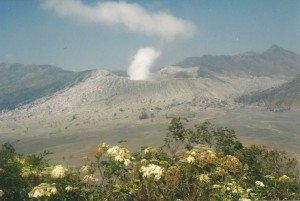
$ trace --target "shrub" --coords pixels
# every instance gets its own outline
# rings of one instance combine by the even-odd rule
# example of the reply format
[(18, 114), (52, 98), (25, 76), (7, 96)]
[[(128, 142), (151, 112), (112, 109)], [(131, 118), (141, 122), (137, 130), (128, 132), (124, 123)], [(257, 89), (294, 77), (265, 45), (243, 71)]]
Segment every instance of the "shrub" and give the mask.
[(111, 146), (105, 143), (99, 144), (92, 152), (93, 160), (84, 159), (84, 163), (81, 167), (73, 168), (66, 168), (60, 165), (51, 166), (44, 158), (50, 152), (45, 152), (38, 155), (18, 155), (10, 144), (5, 143), (0, 151), (0, 200), (7, 200), (107, 200), (273, 200), (300, 199), (297, 166), (297, 161), (288, 157), (285, 152), (270, 150), (263, 146), (253, 145), (249, 147), (245, 147), (238, 141), (234, 131), (227, 128), (215, 128), (211, 123), (207, 122), (197, 125), (192, 129), (185, 127), (180, 118), (175, 118), (171, 122), (164, 144), (160, 147), (142, 147), (140, 152), (132, 153), (126, 148), (121, 146)]
[(140, 121), (141, 120), (150, 118), (149, 117), (149, 116), (146, 111), (142, 111), (140, 115), (139, 116)]

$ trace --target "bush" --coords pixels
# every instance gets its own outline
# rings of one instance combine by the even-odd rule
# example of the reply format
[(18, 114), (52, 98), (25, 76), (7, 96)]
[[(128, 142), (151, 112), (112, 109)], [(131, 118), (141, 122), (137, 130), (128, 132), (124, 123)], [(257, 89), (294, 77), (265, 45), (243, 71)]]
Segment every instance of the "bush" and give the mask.
[(123, 146), (111, 146), (105, 143), (101, 144), (92, 151), (93, 161), (85, 157), (84, 164), (80, 167), (67, 169), (60, 165), (52, 166), (44, 159), (48, 152), (38, 155), (18, 155), (10, 144), (4, 144), (0, 152), (0, 174), (1, 178), (0, 189), (0, 199), (5, 200), (117, 200), (267, 200), (300, 199), (297, 168), (297, 161), (288, 157), (285, 152), (270, 150), (263, 146), (253, 145), (249, 147), (245, 147), (238, 141), (234, 132), (227, 128), (215, 128), (211, 123), (207, 122), (197, 125), (192, 129), (186, 128), (179, 117), (171, 121), (164, 145), (158, 148), (150, 147), (142, 147), (140, 152), (132, 153)]
[(140, 121), (141, 120), (150, 118), (149, 117), (149, 116), (146, 111), (145, 111), (141, 112), (141, 114), (139, 116)]

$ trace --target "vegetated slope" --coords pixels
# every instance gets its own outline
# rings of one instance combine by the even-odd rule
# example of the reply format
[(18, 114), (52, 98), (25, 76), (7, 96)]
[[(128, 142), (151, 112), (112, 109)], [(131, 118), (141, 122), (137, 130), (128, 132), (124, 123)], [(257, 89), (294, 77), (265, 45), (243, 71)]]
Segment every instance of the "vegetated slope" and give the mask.
[(237, 99), (238, 102), (253, 103), (258, 102), (262, 102), (267, 106), (272, 108), (277, 107), (285, 107), (296, 108), (300, 108), (300, 75), (298, 75), (295, 79), (291, 81), (280, 86), (263, 91), (250, 96), (243, 96)]
[(197, 77), (201, 77), (206, 76), (207, 72), (227, 73), (231, 74), (240, 75), (248, 74), (256, 76), (276, 76), (280, 75), (289, 76), (293, 76), (296, 74), (300, 73), (300, 55), (284, 49), (276, 45), (274, 45), (262, 53), (249, 53), (241, 54), (230, 56), (225, 56), (223, 55), (219, 56), (205, 55), (201, 57), (190, 57), (176, 64), (176, 66), (185, 67), (198, 67), (199, 69)]
[(70, 86), (80, 80), (84, 79), (88, 72), (83, 72), (79, 73), (68, 71), (63, 70), (57, 67), (48, 65), (32, 65), (14, 64), (0, 63), (0, 111), (6, 109), (13, 109), (21, 105), (28, 103), (46, 95), (48, 95), (62, 89), (67, 86)]

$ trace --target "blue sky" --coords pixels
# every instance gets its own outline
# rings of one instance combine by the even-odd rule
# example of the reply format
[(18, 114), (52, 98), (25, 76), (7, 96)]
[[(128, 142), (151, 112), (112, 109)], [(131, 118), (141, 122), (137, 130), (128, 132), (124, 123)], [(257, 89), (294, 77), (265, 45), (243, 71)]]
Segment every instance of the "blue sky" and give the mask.
[[(149, 14), (162, 12), (193, 25), (194, 33), (183, 37), (175, 35), (173, 40), (168, 40), (168, 36), (163, 36), (159, 33), (140, 30), (139, 27), (131, 29), (129, 24), (113, 23), (106, 21), (95, 21), (88, 19), (84, 19), (89, 13), (68, 14), (68, 9), (59, 14), (59, 4), (47, 9), (43, 4), (48, 0), (0, 0), (0, 62), (32, 64), (49, 64), (58, 66), (68, 70), (75, 70), (75, 71), (98, 68), (112, 70), (120, 69), (126, 70), (132, 58), (139, 49), (145, 47), (154, 47), (162, 53), (155, 63), (155, 68), (174, 64), (189, 56), (200, 56), (204, 54), (221, 55), (229, 55), (241, 53), (248, 51), (262, 52), (274, 44), (300, 54), (300, 0), (162, 0), (158, 1), (154, 0), (137, 0), (123, 1), (128, 5), (137, 5)], [(81, 1), (81, 5), (91, 8), (106, 1), (89, 0)], [(118, 3), (120, 1), (109, 1)]]

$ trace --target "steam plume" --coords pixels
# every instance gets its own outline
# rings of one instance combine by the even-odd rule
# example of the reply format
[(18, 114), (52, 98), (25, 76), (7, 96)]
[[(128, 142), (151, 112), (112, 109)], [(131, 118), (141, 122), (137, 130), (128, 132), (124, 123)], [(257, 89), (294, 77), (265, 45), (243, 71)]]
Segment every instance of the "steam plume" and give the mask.
[[(180, 37), (191, 37), (196, 31), (196, 26), (190, 21), (178, 18), (166, 12), (151, 12), (138, 4), (134, 3), (107, 1), (98, 3), (93, 6), (85, 4), (82, 0), (42, 0), (42, 7), (47, 10), (53, 10), (58, 15), (62, 17), (71, 17), (89, 22), (100, 23), (115, 26), (122, 26), (131, 31), (141, 33), (150, 36), (154, 36), (169, 42)], [(149, 70), (153, 63), (159, 57), (160, 52), (151, 47), (139, 49), (128, 69), (128, 74), (131, 80), (145, 80), (149, 78)]]
[(129, 74), (131, 80), (147, 80), (149, 77), (150, 71), (149, 71), (155, 60), (160, 56), (160, 52), (151, 47), (145, 47), (147, 48), (143, 48), (139, 49), (134, 57), (132, 62), (128, 68), (128, 76)]

